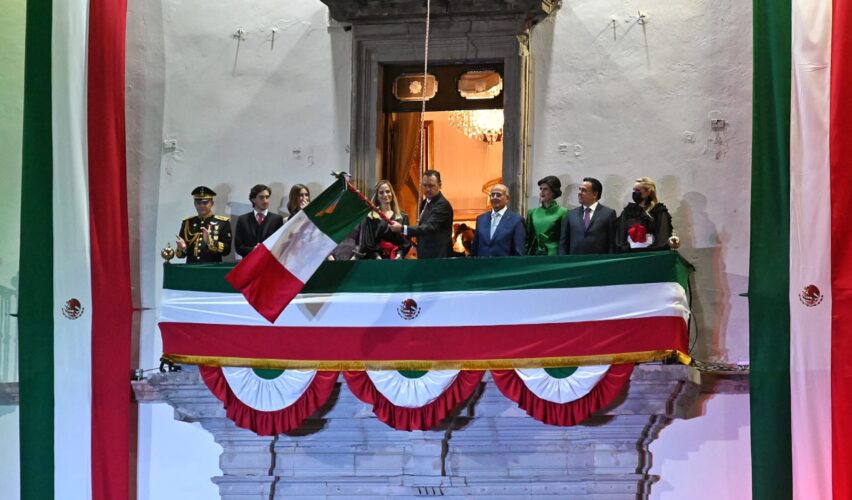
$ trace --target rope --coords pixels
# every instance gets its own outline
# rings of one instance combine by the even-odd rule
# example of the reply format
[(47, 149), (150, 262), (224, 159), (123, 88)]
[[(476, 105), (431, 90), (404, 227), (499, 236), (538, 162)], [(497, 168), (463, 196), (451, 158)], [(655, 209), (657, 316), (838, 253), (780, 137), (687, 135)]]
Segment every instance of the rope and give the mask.
[[(421, 100), (420, 131), (419, 143), (420, 149), (419, 168), (421, 179), (425, 171), (425, 122), (427, 81), (429, 41), (430, 29), (431, 5), (431, 0), (426, 0), (426, 23), (425, 30), (424, 51), (423, 80)], [(422, 183), (418, 187), (418, 203), (423, 196)]]

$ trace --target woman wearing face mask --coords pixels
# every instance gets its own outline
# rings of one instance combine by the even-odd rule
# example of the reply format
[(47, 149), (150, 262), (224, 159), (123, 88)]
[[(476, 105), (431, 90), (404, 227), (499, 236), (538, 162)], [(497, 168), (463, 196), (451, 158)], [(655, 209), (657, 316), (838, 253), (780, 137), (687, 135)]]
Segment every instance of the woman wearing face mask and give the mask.
[[(412, 245), (402, 234), (392, 232), (388, 229), (388, 225), (376, 212), (370, 212), (359, 226), (356, 239), (355, 259), (403, 259)], [(383, 213), (388, 218), (404, 225), (408, 225), (408, 216), (401, 212), (392, 186), (388, 180), (380, 180), (376, 185), (372, 201)]]
[(560, 180), (554, 176), (548, 176), (538, 181), (540, 202), (541, 206), (529, 210), (526, 222), (526, 247), (528, 255), (557, 255), (563, 218), (567, 212), (566, 208), (559, 205), (556, 201), (562, 194)]
[(660, 250), (667, 250), (669, 246), (669, 239), (672, 235), (672, 228), (671, 217), (665, 205), (658, 201), (655, 182), (650, 177), (641, 177), (635, 180), (632, 196), (634, 202), (628, 203), (617, 220), (616, 245), (619, 251), (626, 252)]

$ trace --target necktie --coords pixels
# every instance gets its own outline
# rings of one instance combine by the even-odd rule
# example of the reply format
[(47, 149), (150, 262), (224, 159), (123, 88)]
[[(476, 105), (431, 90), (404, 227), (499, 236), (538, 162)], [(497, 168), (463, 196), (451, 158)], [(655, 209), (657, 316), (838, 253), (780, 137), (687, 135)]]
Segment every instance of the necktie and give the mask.
[(256, 215), (256, 217), (258, 225), (262, 225), (264, 218), (264, 217), (263, 213), (258, 212)]
[(591, 208), (587, 207), (586, 207), (584, 211), (583, 221), (585, 230), (586, 228), (587, 230), (590, 224), (591, 214)]
[(500, 212), (493, 212), (492, 214), (490, 232), (490, 237), (492, 237), (492, 239), (499, 222), (500, 216)]

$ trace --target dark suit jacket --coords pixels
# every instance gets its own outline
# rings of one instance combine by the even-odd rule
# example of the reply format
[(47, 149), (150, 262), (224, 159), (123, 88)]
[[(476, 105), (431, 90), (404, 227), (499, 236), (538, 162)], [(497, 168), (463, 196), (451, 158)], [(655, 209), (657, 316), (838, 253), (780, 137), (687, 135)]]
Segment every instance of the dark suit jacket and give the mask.
[(283, 220), (282, 216), (269, 211), (263, 221), (263, 225), (258, 225), (253, 209), (252, 211), (239, 216), (236, 223), (235, 236), (234, 240), (236, 253), (244, 257), (258, 244), (267, 238), (283, 225)]
[(571, 254), (602, 254), (613, 253), (615, 248), (615, 233), (617, 220), (616, 211), (599, 203), (593, 214), (588, 230), (584, 227), (583, 220), (584, 207), (580, 206), (569, 211), (564, 217), (558, 252), (560, 255)]
[(487, 212), (477, 217), (476, 222), (476, 230), (471, 252), (471, 256), (478, 257), (519, 256), (524, 254), (525, 246), (525, 228), (523, 218), (518, 214), (507, 210), (500, 219), (499, 223), (495, 230), (493, 238), (490, 234), (492, 211)]
[(418, 238), (417, 253), (419, 259), (451, 257), (453, 212), (451, 204), (440, 193), (427, 204), (425, 200), (421, 201), (420, 209), (421, 213), (416, 226), (408, 226), (407, 235)]

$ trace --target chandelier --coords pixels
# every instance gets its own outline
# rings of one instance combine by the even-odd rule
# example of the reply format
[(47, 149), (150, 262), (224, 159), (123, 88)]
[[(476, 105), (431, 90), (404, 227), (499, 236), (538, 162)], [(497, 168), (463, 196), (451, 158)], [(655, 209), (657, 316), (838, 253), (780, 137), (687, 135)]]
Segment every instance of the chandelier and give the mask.
[(503, 133), (504, 117), (502, 109), (491, 109), (489, 110), (458, 110), (449, 112), (449, 121), (450, 125), (472, 139), (483, 141), (490, 145), (494, 143), (502, 140)]

